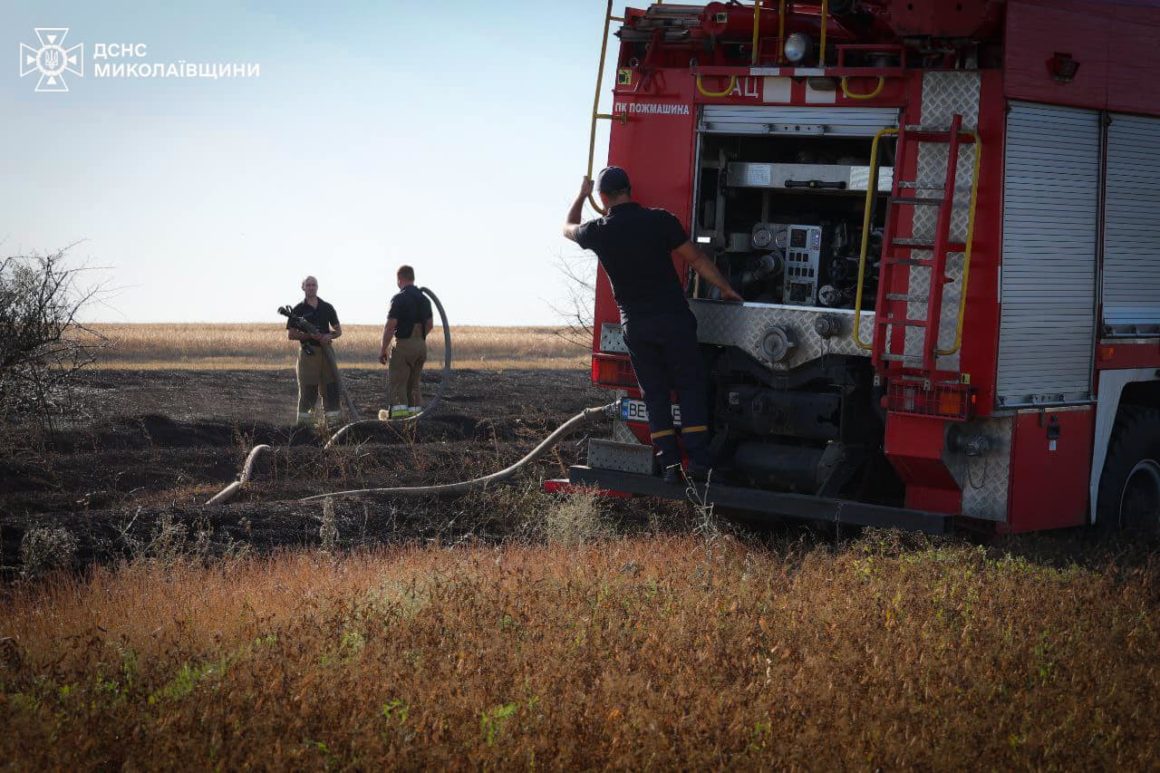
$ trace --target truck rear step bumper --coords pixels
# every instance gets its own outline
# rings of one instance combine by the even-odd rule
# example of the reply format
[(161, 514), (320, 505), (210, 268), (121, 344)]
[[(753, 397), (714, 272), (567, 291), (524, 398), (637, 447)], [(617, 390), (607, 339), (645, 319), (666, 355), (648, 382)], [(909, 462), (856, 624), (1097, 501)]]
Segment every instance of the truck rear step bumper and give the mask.
[[(705, 503), (769, 516), (874, 527), (892, 528), (936, 534), (950, 533), (953, 526), (952, 516), (929, 512), (822, 497), (716, 484), (710, 484)], [(569, 484), (592, 487), (608, 491), (675, 500), (687, 499), (686, 486), (666, 484), (658, 477), (577, 465), (569, 468)], [(705, 491), (703, 484), (698, 484), (698, 492)]]

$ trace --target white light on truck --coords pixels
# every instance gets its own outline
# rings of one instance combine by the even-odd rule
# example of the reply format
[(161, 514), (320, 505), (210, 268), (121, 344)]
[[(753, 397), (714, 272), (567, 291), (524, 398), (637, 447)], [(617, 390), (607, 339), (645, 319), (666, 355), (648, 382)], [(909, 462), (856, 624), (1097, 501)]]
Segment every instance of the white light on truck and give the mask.
[(702, 244), (707, 244), (712, 242), (712, 238), (708, 236), (699, 236), (696, 238), (696, 242)]
[(802, 61), (808, 54), (811, 48), (811, 41), (809, 37), (802, 33), (793, 33), (787, 37), (784, 48), (784, 52), (787, 59), (791, 62), (795, 64)]

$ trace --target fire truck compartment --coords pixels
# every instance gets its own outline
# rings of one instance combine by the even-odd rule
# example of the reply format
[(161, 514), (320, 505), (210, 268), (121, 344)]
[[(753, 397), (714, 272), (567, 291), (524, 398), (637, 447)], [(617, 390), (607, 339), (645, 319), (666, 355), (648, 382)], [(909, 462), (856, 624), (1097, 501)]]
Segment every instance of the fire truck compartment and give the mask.
[[(854, 309), (868, 188), (874, 185), (867, 241), (867, 267), (862, 308), (872, 311), (886, 205), (893, 178), (893, 142), (883, 140), (876, 170), (871, 168), (871, 148), (874, 134), (897, 123), (897, 112), (883, 109), (752, 108), (747, 109), (706, 106), (700, 126), (694, 212), (694, 237), (745, 300), (758, 303), (822, 309), (847, 310)], [(692, 297), (711, 300), (720, 296), (716, 289), (695, 282)]]

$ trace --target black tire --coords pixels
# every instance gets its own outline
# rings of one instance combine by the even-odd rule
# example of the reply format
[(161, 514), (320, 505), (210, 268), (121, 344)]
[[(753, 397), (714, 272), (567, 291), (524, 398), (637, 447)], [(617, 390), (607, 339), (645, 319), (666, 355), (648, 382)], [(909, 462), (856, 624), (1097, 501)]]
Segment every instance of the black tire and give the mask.
[(1097, 526), (1107, 532), (1125, 532), (1150, 535), (1160, 534), (1160, 411), (1155, 408), (1129, 405), (1120, 407), (1113, 430), (1098, 490)]

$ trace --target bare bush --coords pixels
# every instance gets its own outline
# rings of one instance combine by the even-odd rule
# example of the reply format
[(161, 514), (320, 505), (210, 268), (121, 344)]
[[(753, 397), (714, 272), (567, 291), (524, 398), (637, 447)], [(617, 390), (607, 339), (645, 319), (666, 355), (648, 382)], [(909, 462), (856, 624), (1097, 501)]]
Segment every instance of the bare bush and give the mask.
[(592, 255), (567, 258), (560, 254), (556, 261), (557, 267), (564, 279), (566, 298), (558, 304), (551, 304), (551, 308), (560, 317), (564, 327), (555, 332), (561, 339), (580, 348), (589, 349), (592, 341), (594, 326), (594, 309), (596, 282), (596, 262)]
[(76, 556), (78, 545), (78, 541), (75, 535), (63, 528), (31, 528), (23, 537), (20, 550), (21, 556), (22, 574), (26, 577), (36, 577), (51, 571), (71, 567)]
[(594, 492), (577, 492), (551, 503), (545, 514), (544, 531), (549, 542), (569, 546), (582, 545), (593, 540), (611, 535), (611, 531), (604, 522), (602, 505), (604, 500)]
[(45, 256), (10, 256), (0, 260), (0, 418), (23, 416), (49, 423), (70, 405), (70, 384), (78, 372), (91, 362), (102, 341), (101, 336), (78, 322), (77, 314), (96, 292), (78, 287), (78, 269), (66, 267), (64, 250)]

